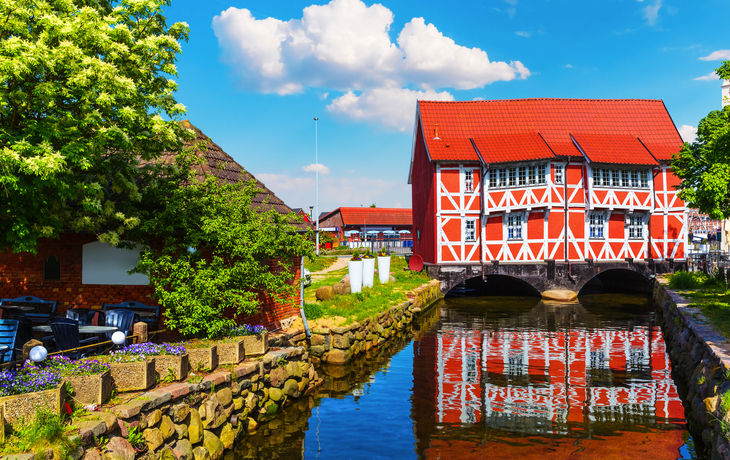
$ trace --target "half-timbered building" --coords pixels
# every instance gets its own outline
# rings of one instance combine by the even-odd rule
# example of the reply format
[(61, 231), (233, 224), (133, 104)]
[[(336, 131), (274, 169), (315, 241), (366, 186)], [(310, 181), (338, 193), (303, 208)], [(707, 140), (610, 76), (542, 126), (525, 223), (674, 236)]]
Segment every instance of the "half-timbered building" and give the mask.
[(521, 99), (486, 101), (454, 102), (418, 101), (409, 180), (412, 185), (414, 252), (431, 264), (475, 264), (493, 261), (603, 261), (633, 259), (684, 260), (686, 247), (686, 208), (673, 187), (679, 183), (669, 164), (672, 155), (682, 147), (682, 140), (663, 102), (656, 100)]

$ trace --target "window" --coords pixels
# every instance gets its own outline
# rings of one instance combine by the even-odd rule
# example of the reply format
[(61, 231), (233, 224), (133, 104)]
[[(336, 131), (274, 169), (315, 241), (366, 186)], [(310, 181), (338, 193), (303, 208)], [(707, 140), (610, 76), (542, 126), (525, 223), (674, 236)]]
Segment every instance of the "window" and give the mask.
[(47, 281), (61, 281), (61, 270), (60, 263), (55, 255), (51, 255), (43, 264), (43, 279)]
[(497, 187), (498, 181), (498, 170), (494, 169), (496, 170), (491, 170), (489, 173), (489, 187), (492, 188)]
[(472, 242), (476, 241), (476, 223), (475, 219), (466, 219), (465, 224), (465, 241)]
[(629, 217), (629, 238), (643, 238), (643, 216), (639, 214), (630, 214)]
[(507, 227), (508, 233), (508, 239), (522, 239), (522, 216), (519, 214), (514, 214), (512, 213), (508, 215), (508, 223)]
[(503, 187), (507, 186), (507, 173), (506, 169), (501, 168), (503, 169), (499, 169), (499, 182), (498, 187)]
[(528, 183), (529, 185), (533, 185), (537, 183), (537, 170), (536, 166), (529, 166), (528, 169)]
[(464, 186), (465, 192), (473, 192), (473, 171), (465, 171), (464, 174)]
[(639, 186), (639, 172), (636, 170), (632, 170), (630, 171), (631, 175), (631, 187), (636, 188), (640, 187)]
[(509, 175), (508, 186), (516, 186), (516, 175), (517, 173), (516, 168), (510, 168), (508, 169)]
[(620, 181), (620, 171), (618, 170), (611, 170), (611, 184), (609, 184), (613, 187), (619, 187), (621, 186)]
[(564, 166), (562, 165), (555, 165), (555, 184), (563, 184), (564, 178)]
[(546, 182), (546, 177), (545, 179), (546, 171), (546, 165), (542, 164), (537, 166), (537, 171), (538, 169), (537, 176), (537, 183), (540, 184), (545, 184)]
[(640, 173), (640, 182), (641, 182), (640, 186), (643, 188), (647, 188), (649, 187), (648, 182), (648, 171), (646, 170), (641, 170)]
[(590, 217), (589, 236), (591, 238), (604, 238), (604, 224), (605, 219), (603, 213), (591, 213)]

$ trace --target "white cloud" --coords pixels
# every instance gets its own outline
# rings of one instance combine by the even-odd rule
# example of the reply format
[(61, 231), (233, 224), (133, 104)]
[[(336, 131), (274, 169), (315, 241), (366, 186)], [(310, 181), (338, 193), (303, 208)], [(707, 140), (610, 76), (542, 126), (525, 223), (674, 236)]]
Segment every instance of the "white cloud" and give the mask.
[(719, 78), (719, 76), (713, 71), (707, 75), (699, 77), (694, 78), (694, 80), (706, 81), (709, 80), (718, 80)]
[(338, 114), (342, 114), (357, 120), (376, 121), (387, 127), (393, 128), (403, 131), (412, 128), (417, 100), (432, 100), (451, 101), (455, 99), (448, 91), (438, 92), (430, 90), (418, 91), (392, 86), (393, 87), (376, 88), (357, 95), (353, 91), (349, 91), (342, 96), (333, 100), (331, 104), (327, 106), (328, 111)]
[(516, 6), (518, 2), (518, 0), (504, 0), (505, 2), (511, 5)]
[(362, 0), (333, 0), (326, 5), (314, 5), (304, 8), (302, 18), (283, 21), (275, 18), (255, 19), (249, 10), (231, 7), (214, 17), (212, 25), (223, 52), (222, 59), (232, 68), (242, 87), (248, 90), (284, 95), (302, 92), (309, 88), (322, 88), (345, 92), (356, 91), (366, 92), (379, 88), (391, 91), (395, 86), (402, 89), (416, 87), (426, 91), (442, 88), (471, 89), (483, 87), (494, 82), (528, 78), (530, 71), (519, 61), (490, 61), (485, 50), (460, 46), (422, 18), (414, 18), (403, 26), (395, 44), (389, 34), (394, 18), (393, 13), (381, 4), (366, 5)]
[(690, 143), (694, 143), (696, 140), (697, 128), (689, 125), (682, 125), (679, 129), (679, 133), (684, 141)]
[(662, 0), (657, 0), (651, 5), (647, 5), (643, 10), (643, 14), (647, 24), (651, 26), (655, 25), (658, 19), (658, 14), (660, 9), (662, 5)]
[(476, 97), (471, 100), (475, 101), (482, 101), (485, 99), (482, 97)]
[(709, 55), (708, 56), (700, 57), (699, 59), (704, 61), (725, 60), (730, 59), (730, 50), (719, 50), (713, 52)]
[(305, 172), (315, 172), (317, 168), (318, 170), (319, 168), (319, 174), (324, 175), (328, 175), (330, 171), (328, 167), (321, 164), (311, 164), (306, 166), (305, 166), (301, 169)]
[(566, 64), (565, 67), (568, 68), (572, 68), (574, 67), (570, 64)]
[(315, 186), (315, 179), (310, 177), (302, 178), (291, 178), (287, 175), (282, 175), (261, 173), (254, 176), (263, 183), (270, 189), (274, 191), (276, 195), (280, 197), (278, 191), (309, 189), (310, 188), (313, 190)]
[(516, 31), (515, 34), (519, 36), (521, 36), (527, 38), (531, 37), (531, 33), (528, 31)]

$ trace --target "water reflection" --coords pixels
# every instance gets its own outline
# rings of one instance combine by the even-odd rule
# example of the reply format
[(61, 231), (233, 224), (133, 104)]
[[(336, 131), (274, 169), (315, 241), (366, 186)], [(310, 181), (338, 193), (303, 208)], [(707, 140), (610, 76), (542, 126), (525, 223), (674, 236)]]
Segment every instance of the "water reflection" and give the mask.
[(366, 459), (389, 458), (458, 459), (485, 458), (606, 458), (630, 456), (637, 458), (695, 458), (684, 421), (684, 411), (674, 385), (661, 331), (654, 323), (647, 296), (598, 295), (582, 297), (580, 303), (551, 303), (532, 298), (451, 298), (428, 312), (410, 332), (374, 351), (351, 366), (321, 366), (317, 372), (326, 380), (315, 396), (284, 410), (282, 414), (236, 445), (236, 458), (340, 458)]

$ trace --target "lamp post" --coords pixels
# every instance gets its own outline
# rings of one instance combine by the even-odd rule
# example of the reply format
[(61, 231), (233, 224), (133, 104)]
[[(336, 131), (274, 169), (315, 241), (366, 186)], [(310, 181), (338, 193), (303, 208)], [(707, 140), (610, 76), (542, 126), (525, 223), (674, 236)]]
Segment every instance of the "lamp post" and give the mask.
[(316, 197), (315, 195), (316, 233), (316, 255), (319, 256), (320, 254), (319, 229), (319, 218), (318, 195), (318, 172), (319, 168), (318, 157), (318, 151), (317, 138), (318, 134), (317, 130), (318, 124), (318, 117), (314, 117), (315, 125), (315, 191)]

